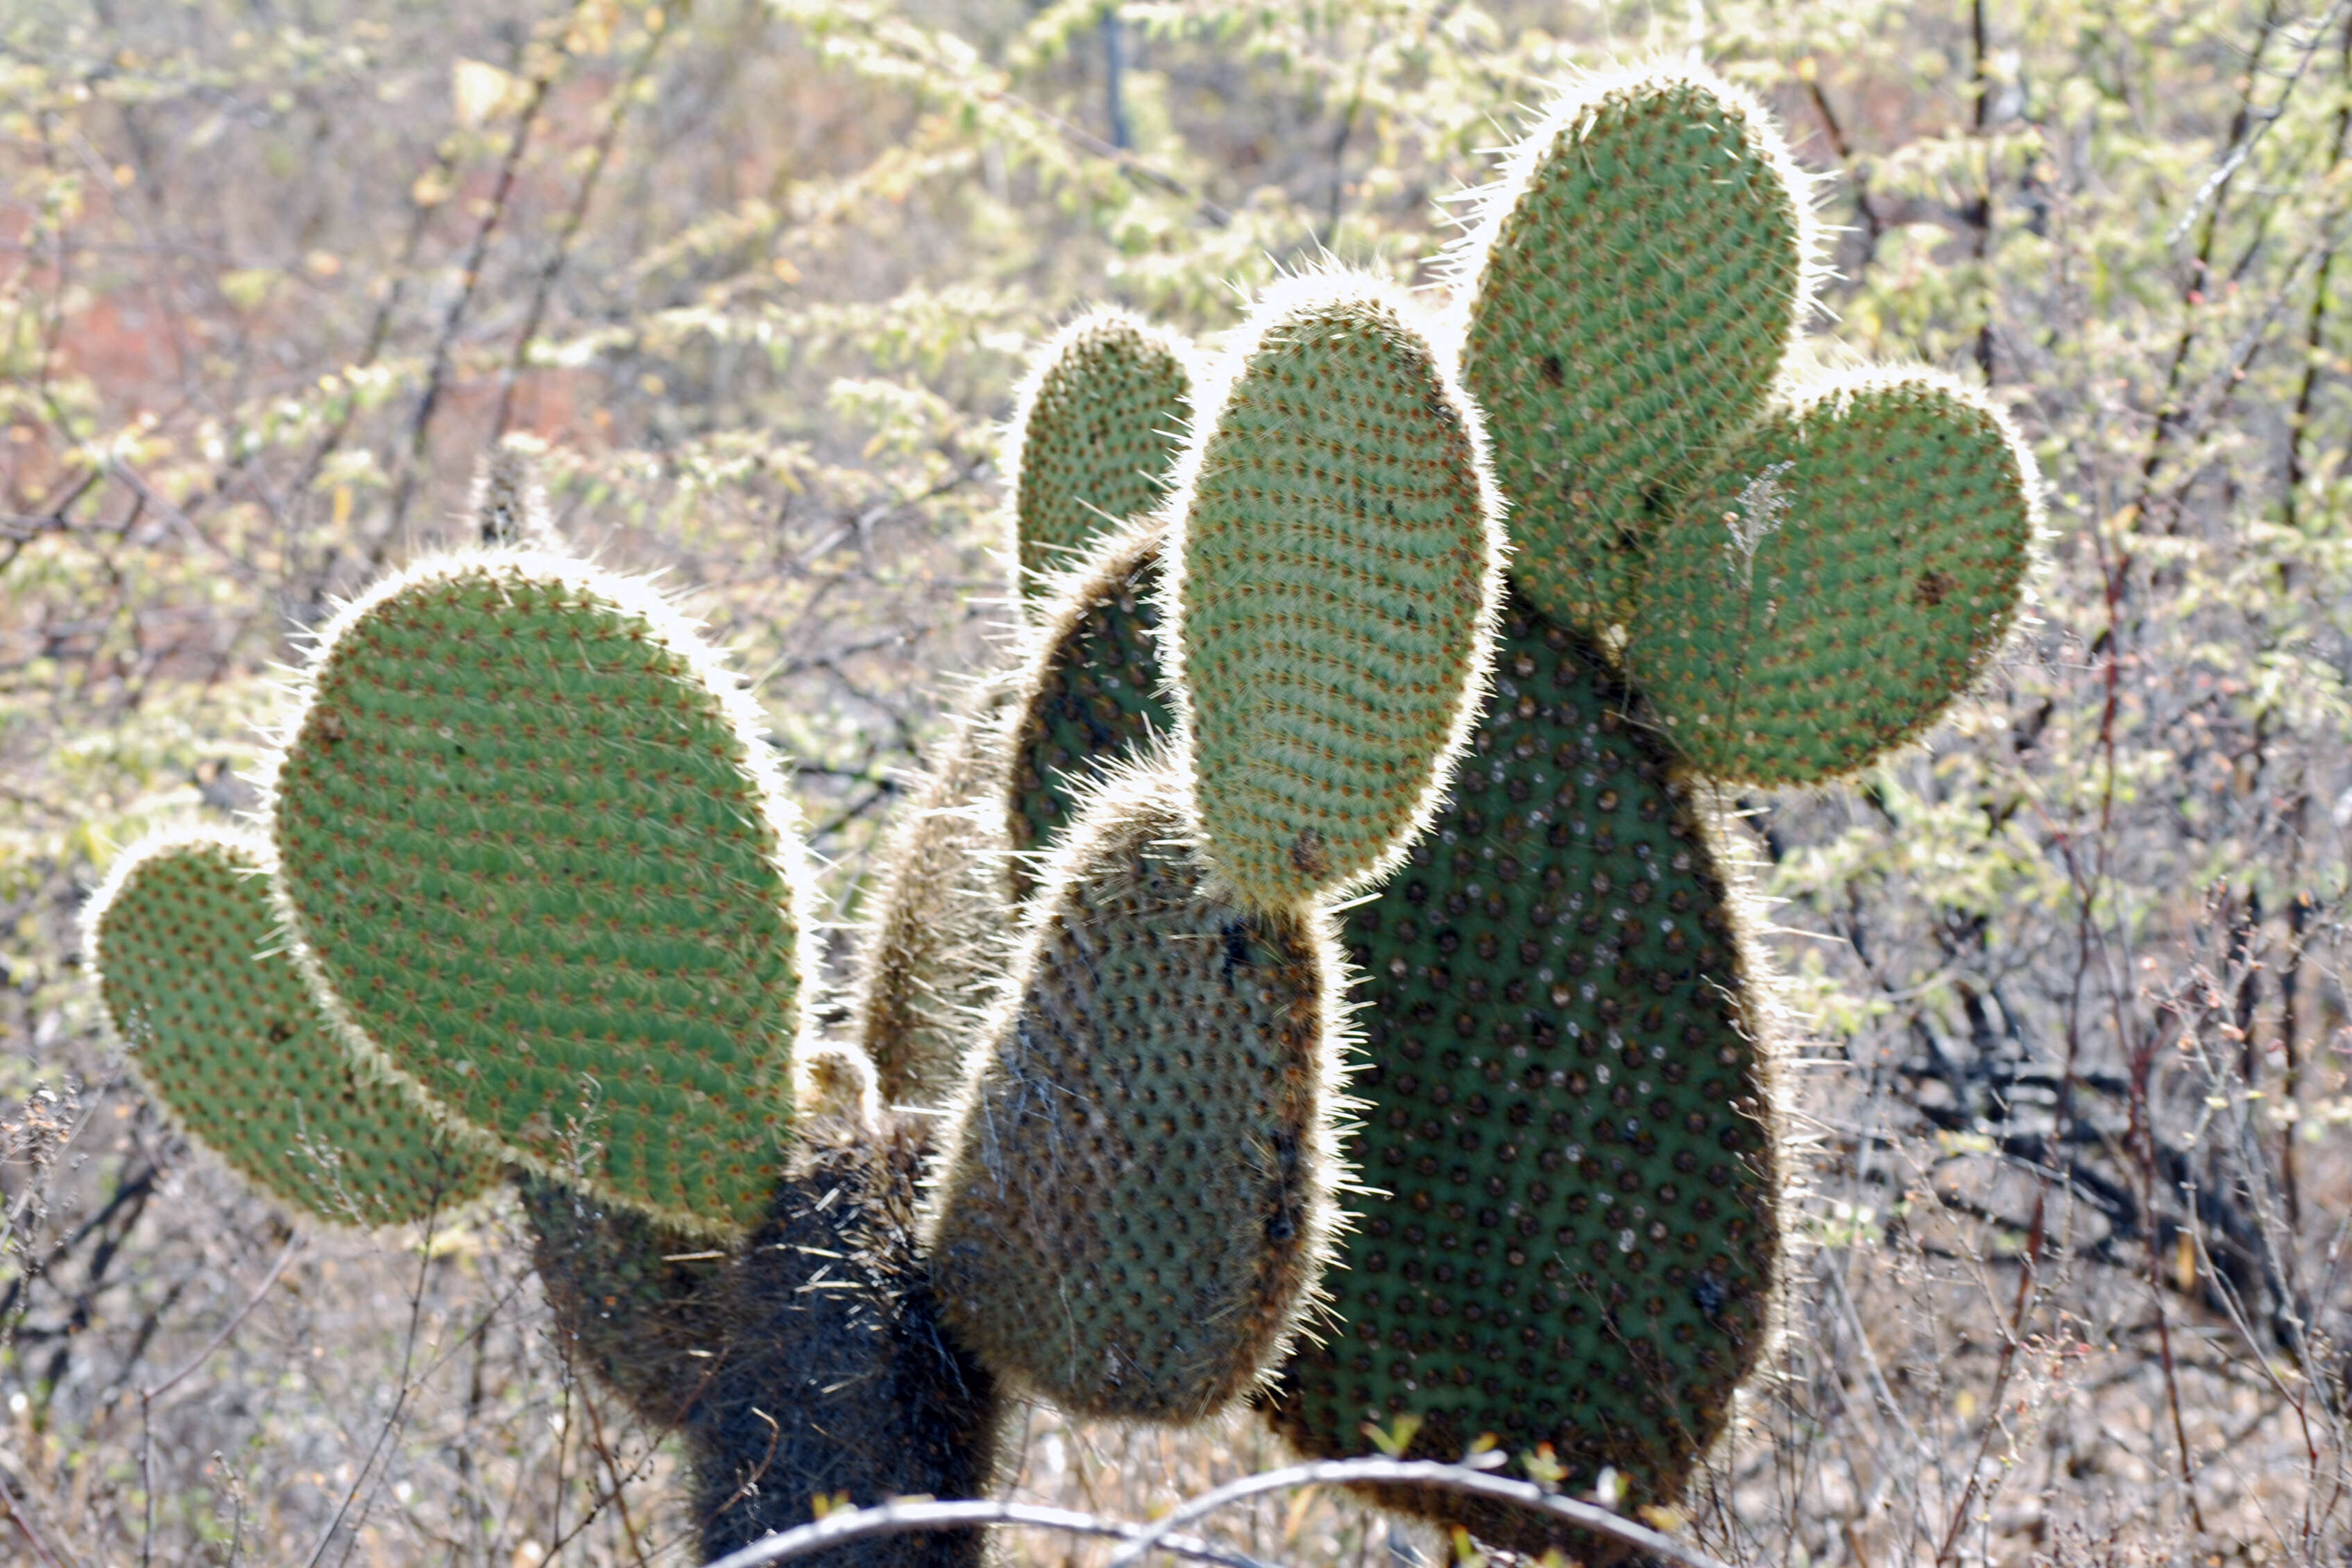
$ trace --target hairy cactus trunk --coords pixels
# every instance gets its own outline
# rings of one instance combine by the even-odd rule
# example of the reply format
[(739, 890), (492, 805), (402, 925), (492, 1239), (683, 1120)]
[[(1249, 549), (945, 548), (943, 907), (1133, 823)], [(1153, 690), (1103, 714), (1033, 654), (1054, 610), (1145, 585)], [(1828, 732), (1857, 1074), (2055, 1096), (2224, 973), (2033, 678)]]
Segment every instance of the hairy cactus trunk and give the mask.
[[(814, 1519), (819, 1500), (867, 1506), (898, 1496), (980, 1497), (993, 1477), (997, 1403), (993, 1379), (940, 1333), (933, 1291), (913, 1247), (918, 1181), (929, 1134), (926, 1120), (897, 1116), (873, 1128), (820, 1120), (807, 1125), (763, 1223), (742, 1253), (720, 1260), (693, 1256), (704, 1244), (540, 1180), (521, 1184), (536, 1235), (535, 1256), (559, 1329), (573, 1353), (648, 1424), (681, 1431), (695, 1470), (694, 1505), (707, 1560)], [(840, 1568), (975, 1568), (983, 1552), (978, 1531), (877, 1537), (826, 1554)]]

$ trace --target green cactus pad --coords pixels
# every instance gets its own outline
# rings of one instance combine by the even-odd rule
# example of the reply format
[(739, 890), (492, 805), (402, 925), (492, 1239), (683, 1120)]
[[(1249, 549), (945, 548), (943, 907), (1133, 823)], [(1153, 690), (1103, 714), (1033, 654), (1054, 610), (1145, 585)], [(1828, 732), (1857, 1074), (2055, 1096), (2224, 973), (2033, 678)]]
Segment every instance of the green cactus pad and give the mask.
[(1501, 552), (1498, 504), (1487, 481), (1475, 417), (1402, 300), (1368, 280), (1320, 276), (1295, 280), (1270, 294), (1201, 445), (1189, 454), (1179, 536), (1170, 545), (1173, 616), (1167, 644), (1186, 711), (1203, 856), (1249, 907), (1273, 910), (1376, 873), (1436, 803), (1446, 767), (1465, 737), (1486, 668)]
[(1086, 789), (1099, 781), (1103, 768), (1131, 757), (1156, 737), (1173, 731), (1174, 712), (1160, 693), (1159, 590), (1165, 527), (1154, 520), (1108, 537), (1064, 583), (1044, 612), (1020, 680), (1024, 705), (1010, 731), (1008, 823), (1012, 846), (1025, 855), (1012, 864), (1014, 896), (1024, 900), (1035, 889), (1034, 852), (1051, 848), (1073, 819)]
[(1190, 416), (1192, 385), (1189, 345), (1123, 311), (1105, 309), (1066, 327), (1039, 354), (1037, 370), (1018, 399), (1013, 426), (1018, 447), (1006, 464), (1015, 479), (1014, 511), (1021, 589), (1025, 601), (1044, 602), (1055, 574), (1069, 567), (1099, 534), (1155, 509), (1166, 496)]
[(322, 638), (299, 726), (275, 781), (274, 816), (282, 886), (300, 937), (354, 1024), (450, 1112), (495, 1137), (516, 1159), (677, 1226), (723, 1233), (754, 1223), (774, 1184), (790, 1114), (789, 1057), (801, 1023), (807, 901), (792, 825), (751, 705), (656, 595), (559, 557), (493, 552), (419, 566), (344, 611)]
[(230, 835), (186, 835), (129, 851), (89, 911), (88, 924), (107, 1012), (141, 1079), (194, 1140), (278, 1202), (336, 1224), (372, 1227), (420, 1220), (472, 1200), (499, 1176), (498, 1163), (436, 1121), (409, 1086), (362, 1076), (285, 950), (285, 935), (268, 895), (266, 847)]
[(1675, 68), (1602, 78), (1552, 109), (1512, 156), (1460, 258), (1470, 293), (1461, 376), (1484, 411), (1517, 552), (1513, 571), (1530, 598), (1555, 617), (1596, 634), (1633, 616), (1643, 544), (1716, 446), (1762, 408), (1808, 294), (1809, 216), (1796, 168), (1760, 106), (1703, 72)]
[(887, 841), (879, 886), (862, 944), (863, 973), (853, 1011), (855, 1037), (873, 1064), (883, 1100), (891, 1105), (936, 1105), (953, 1095), (973, 1020), (992, 1002), (1014, 936), (1003, 806), (1005, 711), (1021, 688), (1002, 675), (977, 686)]
[[(1671, 1500), (1727, 1420), (1733, 1391), (1761, 1352), (1779, 1265), (1776, 1159), (1758, 988), (1708, 828), (1670, 777), (1667, 751), (1625, 719), (1630, 698), (1589, 644), (1513, 594), (1493, 694), (1446, 810), (1377, 898), (1349, 910), (1344, 926), (1371, 1067), (1349, 1085), (1366, 1107), (1342, 1153), (1371, 1189), (1325, 1281), (1338, 1326), (1289, 1362), (1268, 1405), (1273, 1423), (1307, 1454), (1330, 1458), (1373, 1452), (1363, 1426), (1422, 1416), (1412, 1457), (1452, 1459), (1488, 1432), (1513, 1454), (1551, 1443), (1578, 1492), (1613, 1465), (1637, 1504)], [(1466, 1526), (1491, 1542), (1534, 1553), (1566, 1541), (1534, 1515), (1405, 1489), (1382, 1500)]]
[(1654, 541), (1627, 665), (1694, 769), (1718, 778), (1774, 785), (1808, 784), (1851, 772), (1923, 731), (1977, 676), (2015, 623), (2037, 522), (2032, 464), (2003, 421), (1979, 399), (1935, 376), (1916, 374), (1845, 377), (1775, 413), (1725, 451)]
[(1336, 1060), (1328, 979), (1338, 964), (1318, 916), (1253, 913), (1205, 895), (1171, 779), (1144, 773), (1107, 789), (1055, 862), (1015, 976), (1017, 1004), (1000, 1011), (981, 1047), (955, 1144), (945, 1159), (929, 1250), (942, 1310), (961, 1339), (990, 1369), (1076, 1414), (1182, 1422), (1207, 1416), (1252, 1387), (1279, 1351), (1320, 1267), (1328, 1226), (1328, 1117)]

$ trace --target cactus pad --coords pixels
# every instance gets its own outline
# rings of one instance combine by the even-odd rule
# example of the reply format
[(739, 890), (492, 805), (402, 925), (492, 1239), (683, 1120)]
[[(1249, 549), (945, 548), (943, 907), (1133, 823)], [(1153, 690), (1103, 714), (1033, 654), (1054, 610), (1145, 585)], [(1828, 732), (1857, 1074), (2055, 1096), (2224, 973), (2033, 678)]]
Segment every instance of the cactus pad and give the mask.
[(1308, 277), (1275, 290), (1187, 468), (1180, 534), (1170, 546), (1175, 613), (1167, 643), (1186, 705), (1202, 855), (1245, 905), (1273, 910), (1375, 873), (1435, 803), (1446, 768), (1465, 737), (1485, 673), (1501, 559), (1497, 503), (1487, 482), (1475, 417), (1402, 300), (1363, 280)]
[(1043, 601), (1053, 574), (1068, 567), (1097, 535), (1153, 510), (1166, 497), (1191, 411), (1192, 380), (1188, 348), (1180, 340), (1121, 310), (1105, 310), (1087, 315), (1065, 329), (1039, 355), (1038, 369), (1018, 400), (1013, 426), (1019, 446), (1006, 466), (1015, 479), (1014, 508), (1019, 573), (1024, 600)]
[(753, 710), (675, 614), (649, 591), (553, 556), (493, 552), (426, 564), (388, 583), (344, 612), (321, 640), (299, 724), (276, 779), (274, 812), (281, 884), (314, 961), (364, 1036), (454, 1115), (489, 1133), (521, 1162), (682, 1227), (726, 1233), (755, 1221), (774, 1184), (789, 1115), (789, 1057), (801, 1021), (805, 911), (797, 849)]
[[(1668, 753), (1623, 718), (1629, 698), (1588, 644), (1514, 594), (1488, 706), (1446, 810), (1381, 892), (1344, 917), (1372, 1068), (1349, 1082), (1366, 1109), (1343, 1153), (1372, 1189), (1325, 1280), (1339, 1326), (1287, 1364), (1269, 1405), (1274, 1424), (1310, 1456), (1370, 1453), (1362, 1424), (1422, 1415), (1412, 1457), (1453, 1459), (1486, 1432), (1514, 1454), (1549, 1442), (1581, 1491), (1605, 1464), (1621, 1471), (1635, 1504), (1671, 1500), (1727, 1418), (1733, 1390), (1760, 1354), (1779, 1262), (1778, 1188), (1756, 989), (1708, 830), (1668, 775)], [(1533, 1515), (1404, 1489), (1382, 1500), (1462, 1524), (1496, 1544), (1536, 1553), (1561, 1539)]]
[(1514, 153), (1460, 259), (1471, 289), (1461, 376), (1484, 410), (1517, 552), (1514, 572), (1530, 598), (1556, 618), (1597, 633), (1632, 619), (1643, 544), (1716, 445), (1762, 408), (1806, 298), (1810, 221), (1794, 165), (1764, 112), (1743, 94), (1698, 71), (1676, 69), (1601, 79), (1552, 110)]
[(286, 952), (283, 930), (268, 898), (264, 847), (229, 835), (171, 837), (127, 854), (87, 917), (107, 1011), (142, 1080), (193, 1139), (274, 1199), (331, 1222), (373, 1227), (425, 1218), (476, 1198), (498, 1176), (497, 1163), (435, 1121), (409, 1086), (363, 1078)]
[[(1013, 847), (1029, 853), (1052, 847), (1074, 817), (1082, 795), (1108, 764), (1130, 757), (1155, 736), (1172, 731), (1175, 716), (1160, 693), (1158, 599), (1164, 527), (1155, 520), (1108, 537), (1065, 581), (1045, 610), (1019, 684), (1025, 699), (1011, 732), (1009, 826)], [(1025, 899), (1034, 889), (1034, 855), (1013, 864), (1014, 895)]]
[(999, 675), (974, 688), (926, 776), (912, 790), (908, 813), (889, 830), (875, 910), (862, 942), (862, 976), (854, 1007), (855, 1037), (874, 1067), (885, 1104), (931, 1105), (950, 1098), (961, 1078), (961, 1056), (974, 1019), (992, 1000), (1013, 936), (1003, 803), (1005, 710), (1020, 690), (1012, 679)]
[(1724, 451), (1654, 541), (1626, 661), (1681, 752), (1702, 773), (1765, 784), (1808, 784), (1851, 772), (1923, 731), (1976, 676), (2015, 623), (2036, 524), (2032, 463), (1992, 409), (1940, 378), (1916, 374), (1847, 378), (1776, 413)]
[(1330, 1176), (1325, 1130), (1334, 1073), (1328, 978), (1337, 964), (1314, 915), (1252, 912), (1205, 897), (1171, 780), (1145, 774), (1108, 789), (1055, 860), (1015, 977), (1017, 1000), (993, 1020), (944, 1171), (929, 1251), (947, 1319), (985, 1363), (1076, 1414), (1183, 1421), (1207, 1416), (1254, 1384), (1280, 1348), (1322, 1261)]

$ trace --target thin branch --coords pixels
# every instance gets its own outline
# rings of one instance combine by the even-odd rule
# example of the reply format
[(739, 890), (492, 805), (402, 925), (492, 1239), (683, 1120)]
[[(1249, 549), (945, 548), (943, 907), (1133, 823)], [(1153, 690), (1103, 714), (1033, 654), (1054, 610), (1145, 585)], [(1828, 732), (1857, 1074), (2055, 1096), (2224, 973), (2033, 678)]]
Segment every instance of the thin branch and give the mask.
[(1315, 1485), (1375, 1483), (1417, 1485), (1513, 1502), (1686, 1568), (1726, 1568), (1717, 1559), (1666, 1534), (1630, 1521), (1606, 1508), (1565, 1498), (1530, 1482), (1494, 1476), (1468, 1467), (1432, 1461), (1361, 1458), (1304, 1463), (1241, 1479), (1207, 1493), (1171, 1511), (1108, 1559), (1104, 1568), (1129, 1568), (1151, 1550), (1161, 1549), (1169, 1533), (1242, 1499), (1265, 1492)]

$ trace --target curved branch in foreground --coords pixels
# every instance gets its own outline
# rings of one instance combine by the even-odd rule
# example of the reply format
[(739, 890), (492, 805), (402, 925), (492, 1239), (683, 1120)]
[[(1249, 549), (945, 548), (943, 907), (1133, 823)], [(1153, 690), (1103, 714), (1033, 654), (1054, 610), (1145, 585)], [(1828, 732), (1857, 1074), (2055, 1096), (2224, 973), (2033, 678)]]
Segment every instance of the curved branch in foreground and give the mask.
[(1234, 1568), (1268, 1568), (1244, 1554), (1175, 1533), (1178, 1528), (1251, 1495), (1304, 1486), (1370, 1482), (1423, 1485), (1510, 1501), (1554, 1516), (1685, 1568), (1727, 1568), (1706, 1552), (1605, 1509), (1546, 1491), (1537, 1485), (1442, 1462), (1361, 1458), (1306, 1463), (1243, 1479), (1193, 1499), (1148, 1528), (1073, 1510), (1002, 1502), (911, 1500), (835, 1512), (814, 1522), (754, 1542), (709, 1564), (708, 1568), (751, 1568), (799, 1559), (852, 1540), (877, 1535), (993, 1524), (1016, 1524), (1123, 1540), (1105, 1568), (1128, 1568), (1153, 1551)]
[(1150, 1546), (1181, 1557), (1233, 1568), (1273, 1568), (1259, 1560), (1197, 1540), (1078, 1511), (1040, 1506), (992, 1501), (943, 1501), (908, 1500), (868, 1508), (836, 1510), (817, 1521), (755, 1542), (709, 1564), (707, 1568), (753, 1568), (810, 1556), (847, 1542), (877, 1535), (966, 1528), (975, 1525), (1021, 1525), (1134, 1542), (1150, 1535)]

